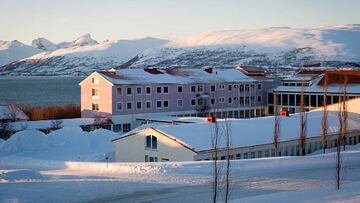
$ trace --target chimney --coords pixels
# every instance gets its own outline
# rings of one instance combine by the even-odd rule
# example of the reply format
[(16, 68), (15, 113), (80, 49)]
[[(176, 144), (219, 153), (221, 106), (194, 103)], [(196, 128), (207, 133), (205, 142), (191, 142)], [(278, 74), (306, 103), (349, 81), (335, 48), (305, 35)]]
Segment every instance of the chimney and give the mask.
[(211, 74), (213, 72), (213, 68), (211, 67), (205, 67), (203, 70), (206, 72)]
[(108, 70), (108, 72), (114, 75), (116, 75), (116, 69), (114, 68), (112, 68)]

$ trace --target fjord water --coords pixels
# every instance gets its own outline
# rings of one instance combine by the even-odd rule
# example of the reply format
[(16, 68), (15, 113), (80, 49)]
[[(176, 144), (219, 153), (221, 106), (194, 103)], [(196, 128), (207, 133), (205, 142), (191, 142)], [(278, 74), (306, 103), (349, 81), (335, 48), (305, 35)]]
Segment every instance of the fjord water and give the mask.
[(33, 106), (55, 104), (80, 104), (80, 91), (79, 82), (85, 78), (83, 77), (75, 77), (53, 76), (20, 76), (16, 77), (12, 76), (0, 76), (0, 105), (6, 104), (10, 102), (15, 102), (19, 104), (31, 105)]

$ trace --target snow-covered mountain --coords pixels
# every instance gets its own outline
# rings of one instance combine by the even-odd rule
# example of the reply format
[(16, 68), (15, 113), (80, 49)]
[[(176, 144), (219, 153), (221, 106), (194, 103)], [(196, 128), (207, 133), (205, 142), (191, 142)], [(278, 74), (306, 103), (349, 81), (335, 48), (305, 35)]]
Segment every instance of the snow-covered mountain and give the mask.
[(57, 45), (48, 40), (44, 38), (40, 37), (41, 38), (34, 39), (32, 42), (31, 46), (35, 48), (40, 49), (44, 51), (52, 51), (58, 49)]
[(167, 40), (158, 39), (149, 37), (141, 39), (131, 40), (106, 41), (99, 43), (91, 38), (89, 34), (83, 36), (68, 44), (62, 43), (63, 48), (60, 48), (53, 51), (43, 52), (15, 62), (0, 67), (0, 75), (85, 75), (90, 73), (95, 70), (105, 70), (111, 67), (120, 65), (126, 62), (138, 54), (141, 53), (147, 49), (162, 45), (168, 42)]
[(160, 47), (148, 50), (134, 58), (131, 62), (127, 64), (127, 67), (138, 68), (149, 66), (163, 66), (196, 67), (210, 66), (221, 67), (241, 65), (254, 65), (272, 68), (285, 67), (298, 67), (306, 64), (320, 62), (324, 65), (331, 66), (360, 65), (360, 25), (354, 25), (344, 25), (302, 29), (283, 27), (279, 27), (251, 30), (233, 30), (212, 32), (198, 35), (182, 40), (172, 42)]
[[(205, 66), (224, 67), (230, 67), (240, 65), (252, 65), (265, 67), (272, 71), (293, 69), (306, 64), (320, 63), (324, 66), (346, 67), (351, 66), (360, 67), (360, 24), (348, 24), (350, 25), (329, 26), (303, 29), (299, 28), (277, 27), (248, 30), (234, 30), (218, 31), (200, 34), (184, 39), (171, 42), (154, 38), (148, 38), (133, 40), (106, 41), (99, 43), (88, 34), (82, 36), (72, 42), (58, 43), (53, 51), (42, 52), (0, 67), (0, 75), (85, 75), (95, 70), (105, 70), (115, 66), (133, 68), (143, 68), (149, 66), (166, 66), (200, 68)], [(45, 40), (39, 40), (41, 45), (35, 47), (50, 47), (45, 49), (51, 50), (51, 47)]]
[(26, 57), (28, 57), (41, 52), (43, 51), (41, 50), (33, 47), (22, 43), (16, 40), (12, 41), (1, 41), (0, 39), (0, 66), (4, 65), (8, 63), (22, 59)]

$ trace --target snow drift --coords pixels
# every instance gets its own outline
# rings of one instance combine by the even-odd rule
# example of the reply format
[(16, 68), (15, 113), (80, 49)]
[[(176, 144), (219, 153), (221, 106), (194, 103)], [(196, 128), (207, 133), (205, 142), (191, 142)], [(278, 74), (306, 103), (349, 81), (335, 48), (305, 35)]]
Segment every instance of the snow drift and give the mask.
[(83, 131), (78, 127), (64, 127), (64, 128), (54, 131), (48, 134), (45, 134), (37, 130), (26, 130), (18, 132), (0, 145), (0, 154), (7, 155), (30, 156), (34, 158), (39, 158), (49, 160), (65, 160), (88, 161), (99, 161), (108, 160), (112, 158), (111, 156), (114, 149), (111, 140), (118, 136), (118, 135), (110, 131), (104, 129), (100, 129), (90, 132)]

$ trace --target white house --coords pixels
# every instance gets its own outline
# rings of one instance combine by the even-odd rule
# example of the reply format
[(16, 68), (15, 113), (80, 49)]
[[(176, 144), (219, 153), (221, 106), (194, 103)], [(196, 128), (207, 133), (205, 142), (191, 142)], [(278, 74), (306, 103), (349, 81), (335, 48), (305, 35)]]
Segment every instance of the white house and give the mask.
[[(115, 160), (120, 162), (173, 161), (210, 160), (213, 158), (212, 145), (212, 137), (215, 131), (215, 123), (199, 122), (193, 123), (177, 125), (161, 124), (142, 126), (119, 138), (113, 140), (115, 147)], [(278, 154), (275, 154), (275, 150), (272, 143), (273, 139), (274, 117), (266, 117), (247, 119), (239, 119), (219, 120), (216, 124), (219, 130), (220, 137), (218, 146), (220, 150), (218, 159), (225, 159), (225, 134), (227, 130), (231, 135), (231, 151), (230, 158), (235, 159), (259, 158), (273, 156), (290, 156), (299, 155), (299, 143), (298, 139), (300, 130), (299, 126), (300, 120), (300, 114), (294, 114), (288, 117), (281, 117), (280, 122), (280, 140)], [(306, 154), (311, 153), (322, 148), (321, 138), (322, 128), (322, 109), (307, 112), (307, 125)], [(351, 145), (360, 143), (360, 110), (359, 108), (360, 98), (348, 101), (349, 118), (348, 119), (348, 129), (349, 131), (347, 143)], [(328, 147), (335, 147), (335, 140), (339, 131), (339, 122), (337, 108), (339, 104), (329, 105), (328, 124)]]

